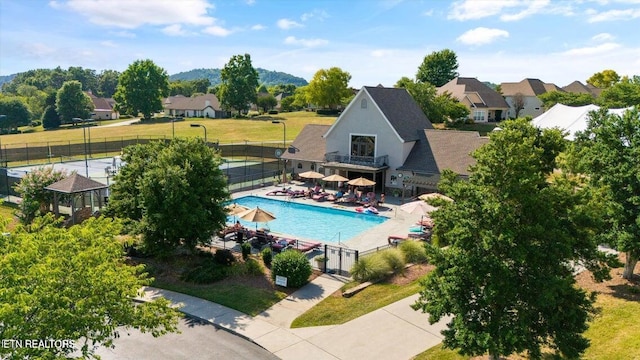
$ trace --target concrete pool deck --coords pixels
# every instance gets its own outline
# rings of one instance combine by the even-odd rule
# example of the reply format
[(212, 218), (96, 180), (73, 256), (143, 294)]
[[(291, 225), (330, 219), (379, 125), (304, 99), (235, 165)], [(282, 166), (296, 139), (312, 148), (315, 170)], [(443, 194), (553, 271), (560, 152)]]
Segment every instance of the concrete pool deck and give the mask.
[[(387, 196), (384, 204), (378, 207), (379, 215), (389, 219), (381, 224), (373, 227), (357, 235), (346, 241), (336, 242), (327, 242), (316, 239), (293, 236), (290, 234), (278, 234), (283, 236), (295, 238), (304, 241), (322, 242), (331, 245), (344, 247), (361, 251), (368, 250), (381, 246), (388, 245), (388, 235), (407, 236), (409, 232), (409, 228), (415, 225), (421, 218), (421, 215), (410, 214), (400, 209), (402, 198)], [(232, 198), (238, 198), (251, 195), (265, 198), (329, 208), (335, 208), (355, 212), (356, 205), (346, 205), (329, 201), (324, 201), (320, 202), (305, 198), (290, 198), (287, 196), (266, 196), (267, 193), (277, 189), (283, 189), (282, 185), (276, 186), (266, 186), (262, 188), (233, 193)], [(218, 239), (214, 239), (212, 245), (219, 247), (233, 247), (235, 243), (231, 245), (229, 241), (225, 242)], [(284, 186), (293, 190), (307, 190), (307, 187), (298, 183), (300, 182), (295, 182)], [(405, 203), (411, 200), (405, 199)]]

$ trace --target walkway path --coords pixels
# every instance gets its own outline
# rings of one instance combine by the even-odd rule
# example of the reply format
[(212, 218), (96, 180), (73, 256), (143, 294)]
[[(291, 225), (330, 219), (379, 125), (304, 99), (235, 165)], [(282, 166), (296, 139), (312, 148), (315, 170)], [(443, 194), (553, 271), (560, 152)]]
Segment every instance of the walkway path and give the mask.
[(347, 360), (370, 359), (408, 359), (441, 342), (442, 338), (440, 331), (444, 329), (449, 318), (432, 325), (428, 321), (428, 315), (412, 310), (409, 306), (417, 300), (418, 295), (411, 296), (341, 325), (323, 326), (291, 329), (290, 325), (294, 319), (339, 289), (347, 280), (340, 277), (324, 274), (257, 316), (253, 317), (218, 304), (190, 296), (166, 290), (154, 288), (147, 288), (143, 299), (150, 300), (161, 295), (180, 307), (183, 312), (218, 325), (253, 341), (282, 359), (342, 359)]

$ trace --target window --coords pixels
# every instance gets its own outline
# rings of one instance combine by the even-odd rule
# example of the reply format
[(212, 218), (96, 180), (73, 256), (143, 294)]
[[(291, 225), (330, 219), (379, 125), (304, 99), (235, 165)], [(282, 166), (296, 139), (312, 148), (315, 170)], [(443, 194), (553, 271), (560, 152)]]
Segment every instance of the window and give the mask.
[(351, 135), (351, 156), (374, 157), (375, 155), (375, 136)]
[(310, 167), (311, 170), (315, 170), (315, 165), (313, 162)]
[(297, 166), (298, 169), (302, 169), (303, 165), (302, 167), (302, 163), (298, 163)]
[(367, 101), (366, 99), (362, 99), (361, 102), (361, 107), (362, 109), (366, 109), (367, 107)]
[(473, 116), (473, 120), (476, 121), (484, 121), (485, 119), (485, 111), (481, 110), (474, 110)]

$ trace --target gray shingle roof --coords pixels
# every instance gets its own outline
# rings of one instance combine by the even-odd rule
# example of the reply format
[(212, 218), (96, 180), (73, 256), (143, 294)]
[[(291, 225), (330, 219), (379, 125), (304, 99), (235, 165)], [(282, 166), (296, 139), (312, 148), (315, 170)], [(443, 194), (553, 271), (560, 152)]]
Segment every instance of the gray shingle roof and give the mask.
[(329, 129), (331, 125), (308, 124), (300, 132), (293, 142), (291, 146), (296, 151), (290, 154), (287, 150), (282, 156), (282, 158), (287, 159), (311, 161), (323, 162), (325, 160), (326, 146), (326, 140), (323, 136)]
[(108, 186), (96, 181), (83, 176), (76, 173), (74, 173), (69, 176), (65, 178), (46, 187), (44, 189), (57, 192), (71, 194), (79, 193), (108, 188)]
[(558, 87), (554, 84), (550, 84), (544, 83), (539, 79), (535, 79), (527, 78), (517, 83), (505, 82), (500, 85), (503, 96), (512, 96), (518, 93), (520, 93), (526, 96), (537, 96), (541, 94), (545, 93), (549, 91), (564, 91)]
[[(438, 89), (439, 93), (444, 91), (448, 91), (460, 101), (465, 94), (466, 93), (477, 93), (484, 103), (479, 106), (491, 108), (503, 108), (508, 109), (509, 105), (504, 99), (502, 95), (477, 79), (477, 78), (457, 77), (452, 80)], [(464, 94), (459, 94), (454, 91), (455, 85), (462, 85)]]
[(565, 92), (577, 93), (585, 93), (597, 97), (601, 91), (601, 89), (597, 88), (592, 85), (588, 84), (586, 85), (577, 80), (562, 88)]
[(419, 174), (436, 174), (440, 173), (445, 169), (449, 169), (460, 175), (469, 176), (469, 166), (475, 164), (475, 160), (470, 154), (490, 140), (486, 137), (481, 137), (478, 132), (447, 130), (430, 130), (428, 129), (423, 131), (420, 139), (414, 146), (406, 161), (398, 170), (404, 170), (413, 171)]
[(215, 94), (205, 94), (200, 96), (192, 97), (186, 97), (181, 95), (168, 97), (164, 100), (163, 105), (165, 109), (182, 110), (198, 110), (200, 111), (205, 109), (208, 101), (210, 106), (215, 110), (219, 110), (221, 109), (219, 101)]
[(418, 139), (418, 130), (429, 129), (433, 129), (432, 124), (406, 89), (402, 88), (369, 87), (365, 86), (364, 88), (374, 101), (395, 130), (404, 141), (414, 141)]

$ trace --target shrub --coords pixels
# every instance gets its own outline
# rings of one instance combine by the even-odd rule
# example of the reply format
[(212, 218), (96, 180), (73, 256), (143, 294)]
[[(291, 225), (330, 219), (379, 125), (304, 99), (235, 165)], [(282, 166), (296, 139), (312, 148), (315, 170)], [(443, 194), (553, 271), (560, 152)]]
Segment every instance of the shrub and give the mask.
[(271, 248), (267, 247), (261, 251), (262, 258), (264, 263), (267, 268), (270, 268), (271, 266), (272, 261), (273, 257), (273, 253)]
[(270, 110), (269, 109), (268, 114), (273, 115), (278, 114), (278, 111), (276, 110)]
[(42, 125), (42, 121), (40, 120), (34, 120), (30, 122), (30, 126), (32, 127), (36, 127)]
[(388, 265), (381, 256), (368, 256), (359, 259), (353, 266), (350, 271), (353, 278), (357, 281), (363, 282), (368, 281), (377, 281), (384, 278), (390, 270)]
[(329, 115), (333, 116), (338, 115), (340, 114), (340, 110), (336, 109), (319, 109), (315, 112), (319, 115)]
[(257, 276), (259, 275), (263, 275), (264, 273), (263, 269), (257, 260), (253, 259), (249, 259), (244, 263), (247, 275)]
[(312, 267), (304, 254), (294, 250), (287, 250), (278, 254), (273, 258), (272, 267), (272, 278), (274, 281), (276, 276), (283, 276), (288, 278), (288, 286), (293, 287), (300, 287), (304, 285), (308, 282), (308, 279), (312, 272)]
[(248, 259), (251, 253), (251, 244), (248, 242), (243, 242), (241, 245), (242, 257), (245, 261)]
[(235, 262), (235, 258), (233, 254), (230, 250), (226, 249), (217, 249), (214, 256), (214, 261), (218, 264), (226, 266), (230, 266)]
[(387, 249), (373, 256), (380, 256), (387, 264), (390, 270), (395, 273), (402, 273), (406, 264), (404, 256), (402, 252), (398, 249)]
[(404, 255), (406, 262), (411, 263), (422, 263), (427, 260), (427, 256), (425, 247), (422, 242), (412, 241), (404, 241), (399, 244), (398, 248)]
[(214, 282), (222, 280), (227, 277), (226, 267), (216, 262), (212, 261), (205, 261), (205, 262), (186, 271), (181, 276), (182, 280), (199, 284), (205, 284)]

